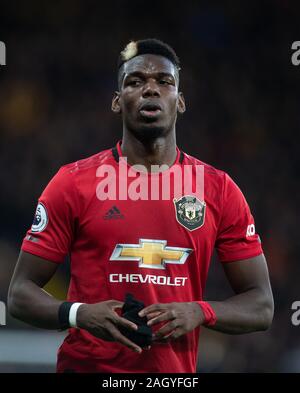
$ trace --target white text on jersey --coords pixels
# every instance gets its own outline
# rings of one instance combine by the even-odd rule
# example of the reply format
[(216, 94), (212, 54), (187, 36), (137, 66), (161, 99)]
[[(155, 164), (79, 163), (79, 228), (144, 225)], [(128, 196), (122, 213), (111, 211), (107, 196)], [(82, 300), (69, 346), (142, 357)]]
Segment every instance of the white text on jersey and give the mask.
[(148, 275), (136, 274), (128, 274), (114, 273), (109, 275), (109, 281), (112, 283), (120, 283), (124, 282), (131, 283), (136, 283), (160, 285), (173, 286), (184, 286), (187, 279), (187, 277), (175, 277), (173, 278), (169, 276), (160, 276), (152, 275), (146, 274)]

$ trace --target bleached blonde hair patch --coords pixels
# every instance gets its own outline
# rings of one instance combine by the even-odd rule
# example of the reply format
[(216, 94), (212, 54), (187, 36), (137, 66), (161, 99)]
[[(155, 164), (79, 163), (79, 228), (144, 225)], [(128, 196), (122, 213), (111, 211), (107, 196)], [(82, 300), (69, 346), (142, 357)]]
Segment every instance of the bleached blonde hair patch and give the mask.
[(138, 47), (137, 42), (133, 41), (131, 41), (131, 43), (130, 41), (122, 52), (121, 51), (122, 59), (125, 61), (127, 61), (136, 56), (138, 52)]

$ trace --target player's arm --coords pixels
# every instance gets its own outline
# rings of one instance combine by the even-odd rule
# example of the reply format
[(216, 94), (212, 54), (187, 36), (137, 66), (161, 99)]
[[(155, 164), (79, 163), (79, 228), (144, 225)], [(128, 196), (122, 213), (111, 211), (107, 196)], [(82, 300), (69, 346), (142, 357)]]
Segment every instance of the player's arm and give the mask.
[[(224, 301), (210, 301), (208, 302), (214, 310), (217, 322), (209, 328), (230, 334), (239, 334), (265, 330), (269, 328), (273, 319), (274, 305), (266, 262), (263, 254), (253, 258), (224, 264), (225, 273), (235, 293), (235, 295)], [(156, 340), (175, 339), (201, 325), (206, 321), (200, 305), (196, 302), (177, 302), (179, 303), (159, 304), (154, 304), (144, 309), (139, 315), (149, 317), (148, 324), (151, 326), (165, 321), (165, 325), (156, 332)]]
[[(57, 270), (58, 264), (26, 252), (21, 251), (11, 282), (8, 295), (8, 308), (11, 315), (27, 323), (40, 328), (51, 329), (60, 329), (60, 323), (58, 315), (59, 307), (63, 302), (55, 298), (46, 292), (43, 288), (52, 277)], [(117, 341), (137, 352), (141, 352), (141, 348), (132, 342), (120, 333), (118, 327), (122, 326), (128, 329), (136, 330), (137, 326), (133, 323), (119, 316), (115, 311), (116, 308), (122, 307), (123, 303), (115, 300), (111, 300), (93, 304), (84, 304), (80, 306), (78, 310), (77, 323), (79, 327), (88, 331), (95, 336), (102, 339), (110, 341)]]
[(36, 327), (50, 329), (59, 329), (58, 312), (59, 307), (62, 302), (56, 299), (46, 292), (43, 288), (52, 277), (56, 271), (59, 265), (29, 253), (21, 251), (17, 263), (10, 285), (8, 295), (8, 310), (12, 316)]
[(238, 334), (265, 330), (269, 328), (273, 320), (274, 308), (274, 304), (267, 266), (265, 258), (263, 254), (256, 257), (244, 260), (223, 264), (224, 271), (235, 295), (223, 301), (209, 301), (216, 315), (216, 324), (210, 328), (212, 329), (231, 334)]

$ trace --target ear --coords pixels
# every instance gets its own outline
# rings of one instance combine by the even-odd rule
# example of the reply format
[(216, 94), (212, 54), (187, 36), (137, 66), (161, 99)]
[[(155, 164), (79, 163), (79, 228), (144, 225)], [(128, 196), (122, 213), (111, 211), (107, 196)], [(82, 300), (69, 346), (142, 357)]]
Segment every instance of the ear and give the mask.
[(186, 109), (185, 100), (182, 92), (179, 92), (178, 102), (178, 106), (177, 109), (180, 114), (183, 114), (184, 113)]
[(115, 91), (113, 96), (111, 108), (114, 113), (121, 114), (120, 97), (120, 92), (116, 91)]

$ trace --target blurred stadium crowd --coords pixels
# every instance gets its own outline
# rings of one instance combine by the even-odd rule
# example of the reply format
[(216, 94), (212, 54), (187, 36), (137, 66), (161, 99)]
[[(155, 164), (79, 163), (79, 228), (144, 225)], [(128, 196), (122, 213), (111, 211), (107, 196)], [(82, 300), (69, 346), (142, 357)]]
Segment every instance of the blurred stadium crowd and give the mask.
[[(0, 300), (6, 301), (7, 290), (22, 239), (33, 218), (36, 201), (45, 186), (61, 165), (96, 153), (115, 144), (122, 132), (120, 119), (110, 111), (112, 93), (117, 88), (116, 65), (118, 53), (130, 39), (157, 37), (173, 46), (182, 62), (181, 87), (187, 100), (187, 111), (179, 120), (177, 128), (178, 144), (183, 150), (229, 173), (242, 189), (251, 207), (268, 261), (276, 306), (273, 327), (267, 332), (236, 337), (205, 331), (200, 342), (199, 371), (242, 372), (300, 372), (300, 328), (291, 325), (291, 303), (300, 299), (299, 279), (300, 275), (299, 208), (299, 102), (300, 68), (291, 64), (291, 43), (299, 39), (296, 1), (280, 0), (265, 2), (229, 2), (221, 6), (211, 2), (187, 1), (180, 5), (172, 1), (152, 2), (144, 6), (138, 1), (120, 1), (109, 7), (98, 1), (46, 2), (31, 0), (26, 2), (2, 2), (0, 18), (0, 39), (7, 44), (7, 66), (0, 68), (0, 215)], [(219, 263), (213, 259), (205, 298), (216, 300), (232, 294)], [(68, 279), (68, 268), (66, 264), (51, 282), (49, 289), (55, 296), (64, 297)], [(0, 336), (6, 329), (18, 329), (19, 335), (31, 328), (8, 317), (7, 326), (0, 328)]]

